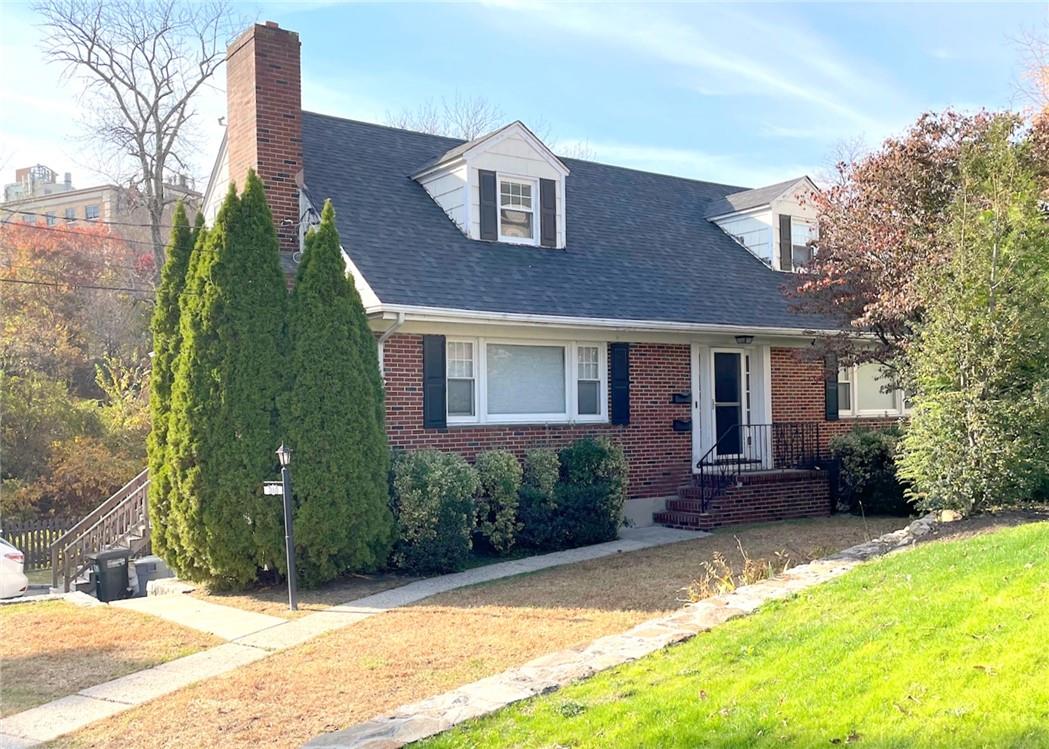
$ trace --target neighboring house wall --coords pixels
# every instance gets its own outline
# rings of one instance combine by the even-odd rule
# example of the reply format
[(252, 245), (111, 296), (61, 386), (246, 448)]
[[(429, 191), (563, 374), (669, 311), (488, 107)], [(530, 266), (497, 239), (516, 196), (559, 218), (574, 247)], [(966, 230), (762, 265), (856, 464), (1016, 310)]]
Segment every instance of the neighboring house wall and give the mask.
[(899, 419), (894, 417), (872, 418), (840, 418), (835, 421), (827, 421), (825, 417), (825, 389), (824, 370), (822, 362), (805, 358), (803, 349), (772, 347), (771, 352), (772, 390), (772, 419), (774, 423), (785, 422), (798, 422), (819, 423), (822, 447), (826, 448), (831, 438), (848, 432), (857, 427), (883, 427), (898, 423)]
[(446, 429), (423, 429), (422, 336), (395, 333), (383, 346), (386, 384), (386, 427), (391, 446), (404, 449), (433, 448), (458, 452), (471, 461), (482, 450), (507, 449), (522, 457), (526, 450), (536, 447), (559, 448), (583, 436), (609, 436), (623, 447), (630, 466), (629, 497), (634, 498), (668, 497), (691, 478), (691, 435), (687, 432), (673, 432), (673, 421), (690, 417), (690, 403), (671, 404), (673, 394), (688, 391), (690, 384), (690, 347), (686, 344), (632, 343), (630, 351), (631, 385), (631, 423), (627, 425), (596, 424), (451, 426)]

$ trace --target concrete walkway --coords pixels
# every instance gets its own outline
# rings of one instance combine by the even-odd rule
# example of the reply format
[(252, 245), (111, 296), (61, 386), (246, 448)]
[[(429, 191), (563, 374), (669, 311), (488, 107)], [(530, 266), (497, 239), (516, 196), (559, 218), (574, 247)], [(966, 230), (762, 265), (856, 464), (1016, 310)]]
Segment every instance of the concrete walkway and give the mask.
[(340, 629), (367, 618), (451, 590), (529, 572), (700, 538), (708, 534), (657, 527), (624, 529), (618, 541), (488, 565), (463, 572), (421, 580), (371, 596), (351, 601), (292, 621), (206, 602), (186, 595), (150, 597), (120, 604), (232, 640), (225, 644), (83, 690), (78, 693), (0, 720), (0, 747), (32, 747), (198, 682), (230, 671), (333, 630)]
[(183, 626), (211, 634), (226, 640), (234, 640), (287, 622), (283, 618), (209, 602), (184, 594), (152, 596), (115, 601), (109, 605), (156, 616)]

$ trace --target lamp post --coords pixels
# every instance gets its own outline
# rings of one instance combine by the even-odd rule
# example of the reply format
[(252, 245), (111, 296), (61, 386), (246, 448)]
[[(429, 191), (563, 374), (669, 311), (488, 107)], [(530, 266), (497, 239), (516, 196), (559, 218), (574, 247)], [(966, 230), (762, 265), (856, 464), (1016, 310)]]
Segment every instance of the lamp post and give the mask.
[(297, 583), (295, 563), (295, 552), (293, 530), (292, 495), (292, 488), (290, 472), (291, 450), (282, 443), (276, 452), (281, 468), (282, 490), (283, 499), (285, 534), (289, 603), (290, 610), (294, 611), (298, 610), (297, 601)]

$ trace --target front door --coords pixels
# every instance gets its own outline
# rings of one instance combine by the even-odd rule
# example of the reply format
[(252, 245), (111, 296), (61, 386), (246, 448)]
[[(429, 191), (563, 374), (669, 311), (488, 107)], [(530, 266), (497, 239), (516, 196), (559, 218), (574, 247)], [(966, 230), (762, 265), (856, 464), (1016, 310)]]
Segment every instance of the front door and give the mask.
[(712, 354), (713, 406), (714, 437), (718, 442), (716, 452), (718, 457), (734, 456), (742, 453), (742, 436), (740, 427), (744, 422), (743, 355), (737, 351), (724, 351), (714, 350)]

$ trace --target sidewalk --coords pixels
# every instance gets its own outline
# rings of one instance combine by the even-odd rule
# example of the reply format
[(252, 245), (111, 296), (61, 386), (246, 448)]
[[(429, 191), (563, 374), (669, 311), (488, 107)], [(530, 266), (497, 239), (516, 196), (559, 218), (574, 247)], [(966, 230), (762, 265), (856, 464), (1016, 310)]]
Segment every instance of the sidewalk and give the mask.
[(484, 566), (467, 571), (426, 579), (339, 605), (293, 621), (205, 602), (186, 595), (153, 597), (120, 604), (231, 640), (226, 644), (117, 679), (9, 717), (0, 722), (0, 747), (32, 747), (175, 691), (190, 684), (228, 672), (282, 650), (299, 645), (322, 634), (450, 590), (548, 568), (699, 538), (707, 534), (656, 527), (623, 530), (618, 541)]

